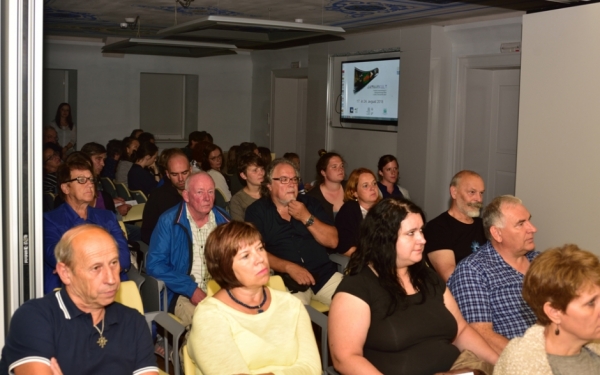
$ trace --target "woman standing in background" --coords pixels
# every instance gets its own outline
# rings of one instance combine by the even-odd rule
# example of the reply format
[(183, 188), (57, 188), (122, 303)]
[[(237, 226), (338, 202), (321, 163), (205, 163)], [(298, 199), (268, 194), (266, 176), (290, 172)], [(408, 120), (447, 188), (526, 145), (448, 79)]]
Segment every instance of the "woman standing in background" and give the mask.
[(77, 136), (76, 127), (72, 119), (71, 106), (67, 103), (61, 103), (58, 107), (55, 117), (51, 123), (49, 124), (57, 131), (59, 144), (63, 146), (63, 157), (76, 150), (76, 142)]

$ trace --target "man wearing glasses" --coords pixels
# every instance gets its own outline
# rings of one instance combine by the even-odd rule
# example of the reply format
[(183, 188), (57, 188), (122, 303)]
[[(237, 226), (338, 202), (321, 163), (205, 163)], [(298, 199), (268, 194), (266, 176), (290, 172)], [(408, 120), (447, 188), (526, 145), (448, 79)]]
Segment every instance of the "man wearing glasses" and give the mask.
[(54, 210), (44, 214), (44, 295), (54, 289), (61, 286), (60, 278), (56, 273), (56, 260), (54, 254), (54, 248), (64, 233), (75, 226), (86, 223), (95, 224), (104, 228), (115, 238), (118, 246), (122, 280), (127, 280), (125, 273), (131, 267), (130, 255), (126, 240), (114, 214), (107, 210), (94, 208), (90, 206), (96, 199), (95, 183), (91, 160), (84, 154), (80, 152), (73, 152), (58, 169), (59, 194), (65, 202)]
[(262, 197), (247, 208), (245, 216), (246, 221), (253, 223), (261, 233), (268, 253), (269, 263), (276, 272), (282, 275), (287, 287), (306, 305), (313, 298), (329, 306), (334, 292), (342, 278), (335, 265), (329, 258), (326, 248), (335, 248), (338, 243), (338, 233), (327, 213), (323, 209), (319, 201), (307, 195), (298, 195), (299, 174), (294, 164), (286, 159), (276, 159), (270, 165), (263, 182)]

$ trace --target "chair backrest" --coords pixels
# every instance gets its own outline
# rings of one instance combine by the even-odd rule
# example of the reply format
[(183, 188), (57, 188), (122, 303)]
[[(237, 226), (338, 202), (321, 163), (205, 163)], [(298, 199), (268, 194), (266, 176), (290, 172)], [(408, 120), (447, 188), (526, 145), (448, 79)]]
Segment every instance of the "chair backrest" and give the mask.
[(224, 195), (220, 189), (216, 188), (215, 191), (215, 198), (214, 205), (224, 209), (227, 210), (228, 208), (228, 203), (226, 200)]
[(148, 200), (145, 194), (140, 190), (129, 190), (130, 194), (131, 194), (132, 198), (136, 200), (138, 204), (146, 203)]
[(128, 188), (122, 183), (115, 183), (115, 185), (118, 196), (126, 200), (131, 200), (133, 199)]
[(52, 193), (48, 192), (44, 192), (43, 197), (43, 212), (47, 212), (52, 210), (54, 209), (54, 205), (55, 195)]
[(103, 190), (110, 194), (112, 198), (116, 198), (118, 196), (117, 193), (116, 188), (112, 180), (108, 177), (101, 177), (101, 183)]
[(128, 307), (138, 310), (143, 316), (144, 312), (142, 301), (138, 287), (134, 281), (122, 281), (115, 297), (115, 301), (120, 303)]
[(202, 374), (199, 369), (197, 369), (195, 362), (192, 360), (189, 354), (187, 346), (187, 342), (186, 344), (184, 344), (182, 348), (183, 356), (183, 362), (184, 374), (187, 375), (195, 375), (197, 370), (200, 375)]

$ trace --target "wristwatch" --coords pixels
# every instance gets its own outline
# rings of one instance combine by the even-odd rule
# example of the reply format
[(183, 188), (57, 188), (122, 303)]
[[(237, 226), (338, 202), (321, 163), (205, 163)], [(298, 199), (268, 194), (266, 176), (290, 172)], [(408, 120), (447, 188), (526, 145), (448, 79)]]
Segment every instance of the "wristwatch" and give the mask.
[(314, 215), (311, 214), (311, 215), (307, 220), (305, 223), (305, 226), (308, 227), (309, 227), (314, 224)]

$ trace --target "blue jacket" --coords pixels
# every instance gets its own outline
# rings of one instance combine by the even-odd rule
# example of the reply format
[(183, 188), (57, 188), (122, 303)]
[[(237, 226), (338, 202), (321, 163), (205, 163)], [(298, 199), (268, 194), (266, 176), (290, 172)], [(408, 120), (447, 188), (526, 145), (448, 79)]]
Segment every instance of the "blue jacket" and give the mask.
[(78, 225), (85, 224), (95, 224), (105, 229), (113, 236), (117, 243), (118, 247), (120, 265), (122, 269), (121, 280), (127, 280), (127, 276), (125, 272), (131, 267), (130, 254), (126, 239), (123, 232), (116, 219), (115, 214), (107, 210), (93, 208), (88, 206), (87, 213), (87, 220), (83, 220), (67, 203), (64, 203), (57, 208), (44, 214), (43, 238), (44, 252), (44, 294), (51, 292), (55, 288), (63, 286), (60, 279), (54, 271), (56, 267), (56, 260), (54, 254), (54, 250), (57, 244), (65, 232)]
[[(160, 217), (151, 237), (146, 268), (149, 275), (163, 281), (167, 288), (169, 310), (172, 311), (172, 303), (180, 295), (191, 298), (198, 285), (191, 277), (191, 272), (193, 256), (193, 239), (190, 225), (186, 211), (187, 206), (185, 200), (164, 212)], [(215, 205), (212, 210), (214, 214), (217, 225), (229, 222), (229, 214)]]

